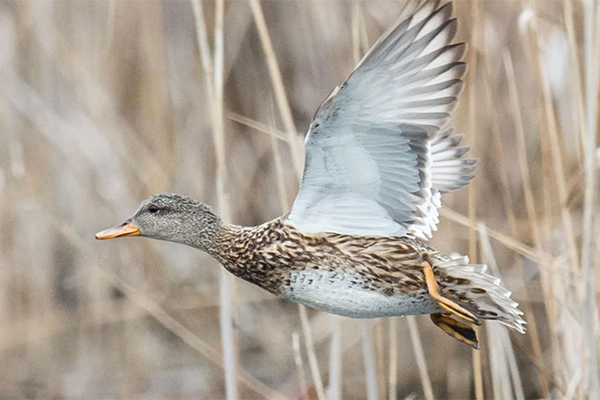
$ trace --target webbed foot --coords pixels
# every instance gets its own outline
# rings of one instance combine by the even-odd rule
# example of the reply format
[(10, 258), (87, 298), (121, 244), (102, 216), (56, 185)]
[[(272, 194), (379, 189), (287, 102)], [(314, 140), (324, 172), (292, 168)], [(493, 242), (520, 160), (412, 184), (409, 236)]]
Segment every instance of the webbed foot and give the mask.
[(472, 327), (447, 315), (439, 313), (429, 314), (434, 324), (444, 331), (447, 334), (457, 340), (470, 346), (475, 349), (479, 349), (479, 345), (476, 332)]

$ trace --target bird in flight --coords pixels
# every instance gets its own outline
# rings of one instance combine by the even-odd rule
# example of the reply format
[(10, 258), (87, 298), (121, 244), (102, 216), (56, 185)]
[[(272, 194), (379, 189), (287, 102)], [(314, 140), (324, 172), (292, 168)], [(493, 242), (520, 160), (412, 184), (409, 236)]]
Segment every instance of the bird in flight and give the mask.
[(242, 227), (224, 221), (205, 204), (178, 194), (158, 194), (145, 199), (133, 216), (121, 224), (96, 234), (97, 239), (139, 236), (185, 244), (209, 253), (233, 274), (274, 294), (319, 310), (354, 318), (371, 318), (429, 314), (432, 321), (447, 334), (477, 349), (478, 341), (473, 325), (480, 325), (483, 320), (495, 320), (521, 333), (525, 333), (522, 313), (499, 280), (485, 273), (485, 266), (470, 264), (467, 257), (450, 257), (426, 245), (437, 225), (442, 194), (465, 187), (474, 176), (476, 160), (464, 157), (469, 147), (460, 145), (462, 137), (447, 126), (462, 88), (466, 65), (462, 60), (467, 45), (453, 42), (458, 27), (450, 3), (440, 4), (440, 0), (410, 1), (398, 22), (379, 39), (342, 85), (335, 88), (316, 112), (305, 139), (305, 165), (301, 186), (291, 209), (286, 215), (254, 227)]

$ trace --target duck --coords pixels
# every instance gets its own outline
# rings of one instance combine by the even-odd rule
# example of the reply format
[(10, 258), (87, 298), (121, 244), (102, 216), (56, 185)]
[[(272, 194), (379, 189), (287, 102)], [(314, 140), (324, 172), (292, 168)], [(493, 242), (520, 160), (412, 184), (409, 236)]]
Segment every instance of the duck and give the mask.
[(461, 144), (463, 136), (454, 132), (449, 123), (462, 89), (467, 66), (463, 59), (467, 44), (454, 41), (458, 24), (453, 15), (452, 3), (438, 0), (410, 1), (399, 19), (371, 48), (344, 83), (334, 89), (316, 111), (305, 138), (305, 166), (299, 190), (291, 208), (285, 215), (257, 226), (245, 227), (226, 222), (206, 204), (179, 194), (165, 193), (149, 196), (125, 222), (97, 233), (95, 237), (100, 240), (137, 236), (184, 244), (208, 253), (232, 274), (273, 294), (318, 310), (352, 318), (374, 318), (429, 315), (432, 322), (444, 332), (460, 342), (477, 349), (479, 345), (476, 328), (486, 320), (496, 321), (520, 333), (525, 333), (523, 314), (497, 278), (486, 274), (486, 265), (470, 264), (468, 257), (447, 255), (427, 245), (438, 225), (441, 195), (466, 187), (475, 175), (476, 159), (464, 157), (470, 147)]

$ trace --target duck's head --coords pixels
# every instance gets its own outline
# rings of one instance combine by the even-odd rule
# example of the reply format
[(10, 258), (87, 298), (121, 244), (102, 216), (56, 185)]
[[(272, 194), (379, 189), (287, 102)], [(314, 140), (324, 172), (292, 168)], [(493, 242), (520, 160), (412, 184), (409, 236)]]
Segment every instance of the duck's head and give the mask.
[(207, 243), (211, 242), (218, 231), (222, 223), (221, 219), (205, 204), (178, 194), (159, 194), (154, 195), (143, 201), (133, 216), (121, 224), (97, 233), (95, 237), (100, 240), (131, 236), (140, 236), (186, 244), (195, 247), (205, 250)]

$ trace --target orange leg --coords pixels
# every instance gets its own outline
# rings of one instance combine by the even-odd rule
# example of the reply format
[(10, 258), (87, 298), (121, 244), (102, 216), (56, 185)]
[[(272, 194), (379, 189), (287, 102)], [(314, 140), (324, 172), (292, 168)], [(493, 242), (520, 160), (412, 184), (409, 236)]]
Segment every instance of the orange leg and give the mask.
[(424, 260), (421, 265), (422, 266), (425, 279), (429, 294), (431, 297), (440, 307), (459, 318), (468, 322), (480, 325), (481, 323), (474, 314), (464, 308), (453, 301), (442, 296), (439, 292), (439, 287), (434, 274), (431, 264)]

